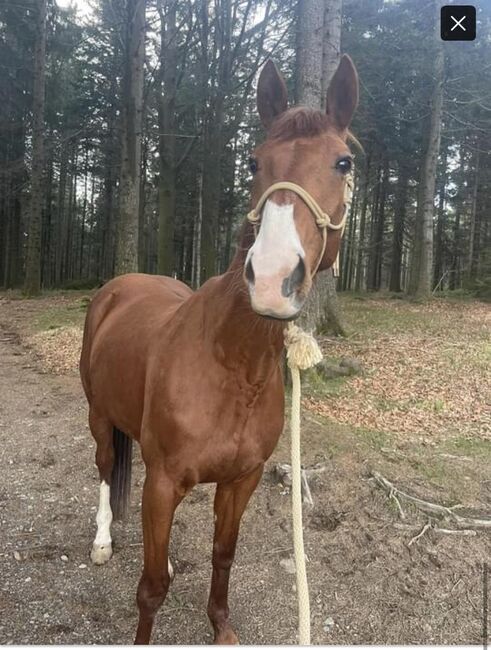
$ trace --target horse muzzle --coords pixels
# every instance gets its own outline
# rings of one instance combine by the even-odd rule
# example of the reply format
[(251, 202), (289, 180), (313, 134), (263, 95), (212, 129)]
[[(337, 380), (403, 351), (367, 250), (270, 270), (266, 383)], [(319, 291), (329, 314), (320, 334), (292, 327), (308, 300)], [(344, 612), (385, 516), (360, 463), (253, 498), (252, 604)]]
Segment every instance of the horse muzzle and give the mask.
[(304, 304), (306, 297), (305, 286), (307, 274), (304, 259), (299, 254), (297, 263), (291, 271), (282, 270), (271, 273), (261, 272), (254, 264), (254, 258), (252, 254), (245, 266), (244, 275), (249, 291), (252, 309), (259, 315), (282, 320), (293, 320), (298, 316)]

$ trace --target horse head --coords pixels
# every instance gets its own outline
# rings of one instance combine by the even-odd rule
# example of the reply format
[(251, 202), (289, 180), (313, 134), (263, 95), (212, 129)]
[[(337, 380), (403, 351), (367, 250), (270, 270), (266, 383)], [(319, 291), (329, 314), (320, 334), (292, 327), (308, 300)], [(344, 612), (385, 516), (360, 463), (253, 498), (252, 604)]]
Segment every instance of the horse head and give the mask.
[(252, 194), (253, 209), (249, 216), (254, 225), (255, 239), (247, 253), (243, 275), (249, 291), (252, 309), (261, 315), (286, 320), (294, 319), (299, 313), (310, 291), (315, 274), (332, 266), (338, 253), (347, 210), (347, 191), (351, 188), (353, 160), (347, 143), (349, 126), (358, 102), (358, 76), (351, 59), (343, 55), (327, 91), (326, 112), (305, 107), (288, 108), (286, 85), (274, 63), (268, 60), (260, 74), (257, 93), (257, 109), (267, 133), (266, 140), (252, 152), (249, 163), (253, 175)]

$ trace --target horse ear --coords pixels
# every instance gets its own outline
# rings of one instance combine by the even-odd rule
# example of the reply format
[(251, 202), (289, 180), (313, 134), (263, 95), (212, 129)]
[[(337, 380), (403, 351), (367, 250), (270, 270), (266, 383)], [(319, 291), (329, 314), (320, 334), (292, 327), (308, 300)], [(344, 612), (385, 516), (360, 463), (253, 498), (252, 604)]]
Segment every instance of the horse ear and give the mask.
[(355, 67), (351, 59), (348, 55), (343, 55), (336, 71), (332, 78), (327, 92), (326, 111), (333, 126), (341, 132), (348, 128), (350, 124), (358, 103), (359, 91), (358, 75)]
[(262, 122), (265, 128), (268, 129), (276, 117), (286, 111), (288, 102), (286, 85), (276, 66), (272, 60), (268, 60), (261, 71), (258, 83), (257, 92), (257, 107)]

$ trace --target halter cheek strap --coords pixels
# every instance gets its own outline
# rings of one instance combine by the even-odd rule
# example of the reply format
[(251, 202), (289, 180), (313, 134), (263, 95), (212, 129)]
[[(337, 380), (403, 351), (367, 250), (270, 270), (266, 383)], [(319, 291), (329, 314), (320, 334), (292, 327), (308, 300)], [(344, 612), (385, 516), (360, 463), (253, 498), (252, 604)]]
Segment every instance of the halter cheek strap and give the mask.
[[(289, 181), (281, 181), (273, 184), (263, 193), (255, 207), (248, 213), (247, 218), (249, 222), (253, 224), (255, 237), (257, 237), (258, 231), (258, 226), (261, 220), (261, 213), (265, 203), (271, 194), (278, 190), (289, 190), (294, 192), (303, 200), (314, 216), (317, 226), (322, 230), (323, 243), (321, 253), (318, 261), (311, 275), (314, 276), (318, 269), (322, 261), (325, 251), (327, 243), (327, 229), (335, 231), (341, 231), (341, 237), (344, 233), (345, 227), (348, 214), (352, 199), (354, 181), (352, 172), (346, 176), (344, 195), (344, 212), (341, 221), (337, 224), (333, 223), (328, 213), (324, 212), (314, 198), (301, 186)], [(338, 264), (339, 251), (334, 266), (335, 276)]]

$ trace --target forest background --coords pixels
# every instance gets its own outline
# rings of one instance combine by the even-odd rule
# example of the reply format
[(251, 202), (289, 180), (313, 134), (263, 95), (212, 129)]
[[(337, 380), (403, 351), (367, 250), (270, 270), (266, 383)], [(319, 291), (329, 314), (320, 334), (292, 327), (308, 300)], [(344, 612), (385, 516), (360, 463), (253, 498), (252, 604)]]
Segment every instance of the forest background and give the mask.
[(441, 42), (439, 34), (439, 3), (416, 0), (213, 0), (105, 0), (57, 3), (53, 0), (1, 0), (0, 11), (0, 287), (23, 287), (26, 294), (35, 295), (43, 288), (90, 288), (123, 271), (171, 274), (194, 287), (226, 269), (234, 252), (237, 229), (248, 209), (251, 174), (247, 166), (251, 151), (264, 136), (255, 107), (255, 85), (258, 71), (267, 59), (273, 57), (288, 83), (292, 102), (309, 103), (309, 87), (316, 84), (322, 93), (341, 51), (351, 55), (359, 72), (361, 85), (360, 105), (352, 127), (363, 148), (354, 147), (356, 170), (354, 199), (342, 247), (337, 290), (406, 292), (424, 298), (445, 290), (471, 291), (481, 296), (489, 295), (491, 268), (491, 5), (478, 2), (477, 40), (470, 42)]

